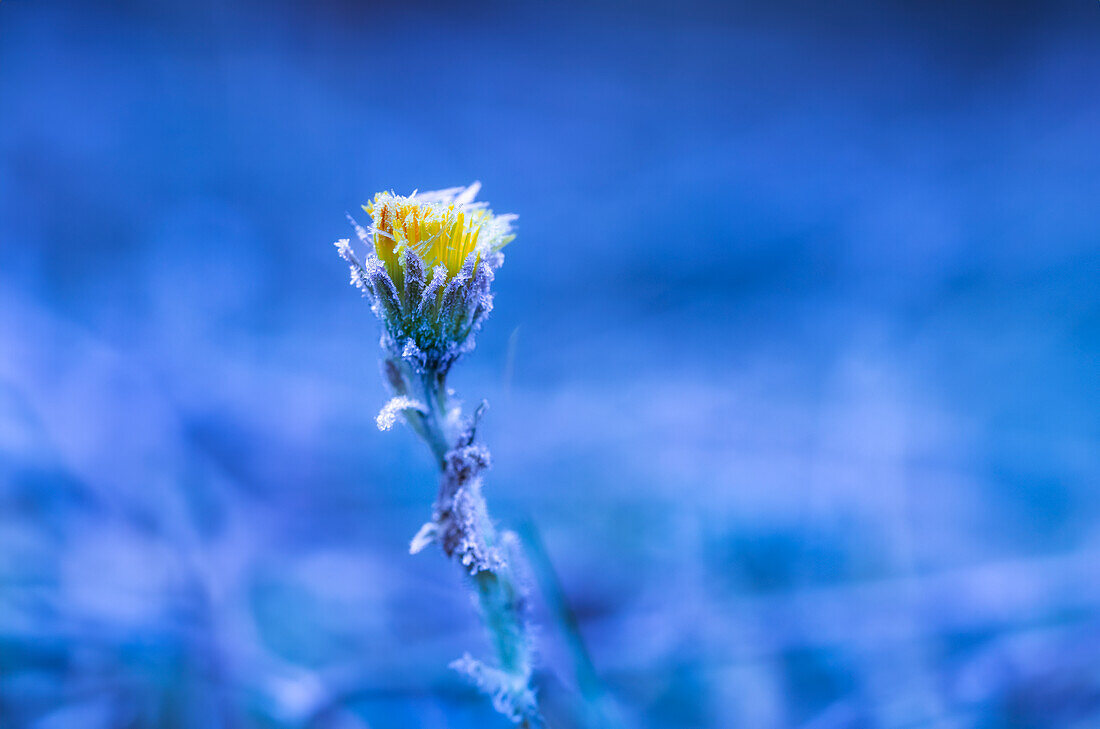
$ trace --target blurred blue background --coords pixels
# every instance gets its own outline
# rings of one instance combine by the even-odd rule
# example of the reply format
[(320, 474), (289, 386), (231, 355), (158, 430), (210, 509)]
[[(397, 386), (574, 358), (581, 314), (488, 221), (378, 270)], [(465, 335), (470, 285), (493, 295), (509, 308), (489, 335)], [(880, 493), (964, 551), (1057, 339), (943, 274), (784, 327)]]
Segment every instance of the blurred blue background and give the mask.
[[(330, 243), (351, 233), (343, 218), (378, 189), (434, 189), (480, 180), (496, 211), (519, 213), (519, 234), (498, 277), (497, 309), (453, 383), (465, 400), (492, 402), (483, 430), (496, 459), (485, 492), (502, 524), (531, 524), (540, 536), (624, 728), (735, 728), (1100, 727), (1100, 8), (1095, 2), (744, 2), (428, 3), (4, 0), (0, 7), (0, 727), (39, 729), (374, 729), (506, 727), (446, 663), (466, 650), (484, 654), (485, 640), (456, 570), (433, 552), (408, 557), (407, 542), (429, 513), (435, 478), (426, 452), (409, 432), (377, 433), (372, 419), (386, 397), (377, 370), (377, 326)], [(544, 697), (556, 727), (580, 727), (567, 637), (536, 589)]]

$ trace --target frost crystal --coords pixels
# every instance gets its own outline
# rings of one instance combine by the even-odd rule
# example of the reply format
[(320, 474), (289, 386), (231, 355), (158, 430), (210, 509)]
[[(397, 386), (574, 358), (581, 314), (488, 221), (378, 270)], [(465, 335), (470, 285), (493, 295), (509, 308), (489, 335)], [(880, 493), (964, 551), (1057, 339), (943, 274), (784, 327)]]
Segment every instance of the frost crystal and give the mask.
[(434, 541), (438, 531), (437, 525), (433, 522), (426, 522), (420, 529), (411, 541), (409, 549), (410, 554), (417, 554)]
[(399, 413), (409, 409), (421, 412), (426, 411), (423, 404), (406, 396), (397, 396), (388, 401), (379, 412), (376, 419), (377, 427), (382, 431), (386, 431), (392, 428)]
[(481, 691), (490, 697), (496, 710), (518, 723), (538, 716), (537, 703), (534, 693), (529, 687), (526, 679), (486, 665), (468, 654), (450, 664), (451, 668), (467, 677)]

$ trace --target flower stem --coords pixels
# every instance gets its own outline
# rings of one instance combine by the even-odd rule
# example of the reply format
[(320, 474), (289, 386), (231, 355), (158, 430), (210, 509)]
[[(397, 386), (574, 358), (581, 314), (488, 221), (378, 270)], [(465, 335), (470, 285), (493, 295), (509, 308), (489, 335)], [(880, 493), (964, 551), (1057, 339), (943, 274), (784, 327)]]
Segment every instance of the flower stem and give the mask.
[(451, 449), (444, 426), (447, 411), (445, 385), (444, 376), (429, 371), (421, 374), (419, 379), (427, 412), (423, 415), (424, 427), (423, 438), (430, 448), (441, 471), (445, 468), (447, 454)]
[(462, 424), (449, 405), (444, 372), (429, 370), (405, 379), (410, 384), (416, 383), (422, 390), (424, 411), (416, 414), (414, 429), (430, 447), (440, 469), (439, 489), (433, 511), (436, 536), (445, 554), (463, 567), (475, 596), (496, 657), (496, 667), (485, 666), (468, 657), (456, 662), (455, 667), (467, 674), (493, 699), (494, 707), (522, 728), (541, 729), (546, 726), (539, 711), (532, 683), (532, 643), (526, 618), (527, 595), (515, 572), (515, 564), (519, 557), (519, 539), (511, 532), (498, 533), (490, 517), (481, 489), (480, 473), (488, 464), (488, 452), (475, 441), (475, 423)]

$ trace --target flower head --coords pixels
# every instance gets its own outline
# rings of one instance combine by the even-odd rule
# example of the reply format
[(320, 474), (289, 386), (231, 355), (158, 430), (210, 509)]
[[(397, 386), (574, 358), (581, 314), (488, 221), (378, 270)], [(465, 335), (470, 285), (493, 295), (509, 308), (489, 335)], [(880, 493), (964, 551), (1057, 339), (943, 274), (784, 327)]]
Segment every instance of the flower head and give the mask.
[(390, 192), (377, 193), (363, 208), (373, 219), (368, 230), (353, 221), (358, 237), (372, 249), (363, 265), (356, 258), (346, 238), (335, 244), (351, 266), (352, 280), (372, 302), (372, 309), (384, 325), (383, 345), (393, 357), (398, 357), (419, 368), (444, 369), (473, 346), (473, 336), (492, 308), (490, 287), (495, 271), (503, 262), (502, 248), (515, 237), (510, 226), (516, 215), (494, 215), (485, 202), (473, 202), (481, 184), (476, 182), (469, 186), (403, 196)]
[(514, 238), (510, 224), (515, 215), (494, 215), (485, 202), (475, 203), (474, 199), (481, 185), (476, 182), (469, 186), (425, 193), (414, 193), (406, 197), (390, 192), (377, 192), (372, 201), (362, 207), (371, 216), (373, 223), (369, 231), (375, 252), (399, 287), (403, 284), (403, 268), (404, 252), (410, 250), (416, 253), (426, 268), (430, 269), (443, 264), (449, 280), (457, 275), (470, 256), (480, 258), (482, 254), (498, 251)]

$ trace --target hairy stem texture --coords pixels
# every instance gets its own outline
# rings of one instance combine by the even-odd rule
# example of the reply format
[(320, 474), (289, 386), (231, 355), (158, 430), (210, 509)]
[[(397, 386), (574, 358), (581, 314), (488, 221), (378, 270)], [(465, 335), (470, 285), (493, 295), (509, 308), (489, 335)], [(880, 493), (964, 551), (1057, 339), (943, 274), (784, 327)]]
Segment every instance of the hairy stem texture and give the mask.
[(463, 568), (475, 597), (495, 654), (495, 666), (486, 665), (468, 655), (452, 664), (492, 698), (494, 707), (520, 727), (545, 728), (532, 684), (532, 643), (527, 618), (527, 592), (516, 571), (520, 554), (519, 539), (511, 532), (498, 533), (488, 513), (481, 487), (481, 473), (489, 464), (489, 452), (476, 441), (476, 417), (464, 421), (449, 405), (444, 372), (429, 371), (414, 373), (405, 368), (407, 384), (418, 389), (424, 408), (411, 414), (410, 424), (428, 445), (440, 469), (439, 486), (431, 528), (444, 553)]

